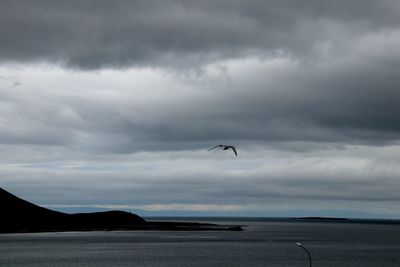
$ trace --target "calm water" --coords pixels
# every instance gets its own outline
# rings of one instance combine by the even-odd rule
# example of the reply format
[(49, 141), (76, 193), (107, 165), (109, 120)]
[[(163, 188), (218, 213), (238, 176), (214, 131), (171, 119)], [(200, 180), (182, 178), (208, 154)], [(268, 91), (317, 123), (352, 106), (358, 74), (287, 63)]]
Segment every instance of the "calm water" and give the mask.
[(400, 266), (400, 225), (367, 224), (361, 223), (319, 223), (260, 221), (225, 221), (221, 223), (240, 224), (248, 225), (243, 232), (169, 232), (147, 231), (112, 232), (78, 232), (23, 234), (10, 234), (0, 235), (0, 266), (169, 266), (219, 266), (309, 266), (307, 255), (303, 250), (296, 246), (295, 242), (302, 242), (304, 246), (308, 248), (313, 258), (313, 266), (358, 266), (362, 267), (375, 266)]

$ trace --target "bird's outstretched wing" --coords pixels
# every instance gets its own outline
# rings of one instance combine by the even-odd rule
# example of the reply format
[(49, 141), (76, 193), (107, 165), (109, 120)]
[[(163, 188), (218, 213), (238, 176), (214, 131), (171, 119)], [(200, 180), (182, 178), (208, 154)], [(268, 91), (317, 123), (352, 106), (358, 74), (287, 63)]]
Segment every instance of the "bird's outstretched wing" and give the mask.
[(237, 151), (235, 147), (233, 146), (228, 146), (228, 148), (232, 149), (235, 155), (237, 156)]
[(224, 145), (218, 145), (214, 147), (207, 150), (209, 151), (219, 147), (224, 147)]

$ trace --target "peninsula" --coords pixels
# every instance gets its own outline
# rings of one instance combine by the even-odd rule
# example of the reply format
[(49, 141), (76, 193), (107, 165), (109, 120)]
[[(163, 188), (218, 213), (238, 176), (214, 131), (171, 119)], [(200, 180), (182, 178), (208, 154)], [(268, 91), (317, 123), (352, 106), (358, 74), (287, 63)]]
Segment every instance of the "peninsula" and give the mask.
[(114, 211), (68, 214), (48, 209), (34, 204), (20, 198), (0, 188), (0, 213), (1, 217), (0, 224), (0, 233), (37, 232), (62, 231), (88, 231), (103, 230), (107, 231), (114, 230), (150, 230), (191, 231), (219, 230), (226, 231), (242, 231), (241, 226), (231, 225), (220, 225), (203, 223), (169, 222), (146, 221), (145, 219), (133, 213), (122, 211)]

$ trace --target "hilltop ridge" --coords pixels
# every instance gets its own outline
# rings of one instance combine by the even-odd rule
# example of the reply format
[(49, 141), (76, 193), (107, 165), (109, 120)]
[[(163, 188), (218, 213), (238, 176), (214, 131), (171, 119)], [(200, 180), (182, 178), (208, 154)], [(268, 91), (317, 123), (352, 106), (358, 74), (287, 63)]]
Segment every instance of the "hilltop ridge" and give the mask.
[(112, 211), (69, 214), (56, 211), (41, 207), (20, 198), (0, 188), (0, 233), (31, 232), (64, 231), (81, 231), (104, 230), (168, 230), (191, 231), (218, 230), (239, 231), (243, 230), (240, 226), (220, 225), (201, 223), (164, 222), (148, 221), (137, 215), (129, 212), (121, 211)]
[(89, 213), (68, 214), (44, 208), (22, 199), (0, 188), (0, 212), (1, 216), (0, 225), (0, 233), (11, 232), (25, 232), (48, 231), (88, 230), (105, 229), (116, 229), (130, 225), (142, 225), (147, 222), (138, 215), (122, 211), (112, 211)]

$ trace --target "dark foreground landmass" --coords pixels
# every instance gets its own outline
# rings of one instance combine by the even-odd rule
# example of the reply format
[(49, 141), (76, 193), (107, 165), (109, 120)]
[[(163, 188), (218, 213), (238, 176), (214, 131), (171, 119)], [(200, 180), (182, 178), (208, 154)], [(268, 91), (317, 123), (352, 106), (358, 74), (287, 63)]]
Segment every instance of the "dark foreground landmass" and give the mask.
[(194, 231), (214, 230), (229, 231), (240, 231), (243, 229), (239, 226), (209, 224), (203, 223), (163, 222), (147, 221), (141, 217), (132, 213), (121, 211), (114, 211), (87, 213), (68, 214), (48, 209), (41, 207), (19, 198), (8, 192), (0, 188), (0, 233), (35, 232), (62, 231), (83, 231), (106, 230), (171, 230)]

